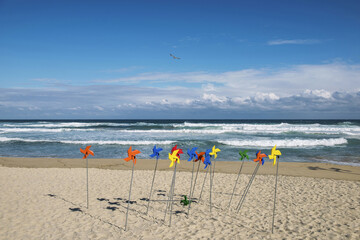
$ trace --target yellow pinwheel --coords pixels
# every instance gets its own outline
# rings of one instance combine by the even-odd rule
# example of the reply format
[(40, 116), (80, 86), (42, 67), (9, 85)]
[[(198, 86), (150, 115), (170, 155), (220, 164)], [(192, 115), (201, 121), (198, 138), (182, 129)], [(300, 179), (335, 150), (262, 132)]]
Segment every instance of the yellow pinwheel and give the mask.
[(217, 157), (217, 152), (220, 152), (221, 150), (215, 147), (215, 144), (212, 149), (212, 153), (211, 151), (210, 155), (215, 157), (213, 158), (216, 159)]
[(169, 160), (171, 160), (171, 163), (169, 167), (171, 168), (174, 164), (177, 160), (177, 163), (181, 163), (180, 162), (179, 156), (178, 158), (177, 156), (179, 150), (174, 150), (172, 154), (169, 153)]
[(276, 161), (277, 157), (281, 155), (281, 152), (278, 150), (276, 150), (276, 145), (272, 148), (271, 153), (271, 155), (269, 155), (269, 159), (273, 159), (274, 160), (273, 165), (277, 164), (276, 163)]

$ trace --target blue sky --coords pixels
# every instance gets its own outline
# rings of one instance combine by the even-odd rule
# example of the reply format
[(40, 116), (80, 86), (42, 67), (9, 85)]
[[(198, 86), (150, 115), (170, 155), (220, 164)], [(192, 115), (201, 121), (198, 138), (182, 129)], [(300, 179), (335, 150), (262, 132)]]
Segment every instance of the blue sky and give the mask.
[[(44, 118), (49, 119), (66, 118), (360, 118), (360, 14), (360, 1), (318, 1), (88, 1), (44, 1), (0, 0), (0, 119)], [(170, 52), (181, 59), (170, 58)]]

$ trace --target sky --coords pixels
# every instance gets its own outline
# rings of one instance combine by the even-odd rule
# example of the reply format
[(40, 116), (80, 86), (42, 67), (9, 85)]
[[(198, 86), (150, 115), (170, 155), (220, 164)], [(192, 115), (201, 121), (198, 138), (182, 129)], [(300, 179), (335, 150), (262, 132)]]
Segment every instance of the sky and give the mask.
[[(0, 119), (321, 119), (360, 119), (360, 1), (345, 0), (237, 1), (219, 0), (145, 1), (76, 1), (0, 0)], [(170, 54), (180, 58), (175, 60)]]

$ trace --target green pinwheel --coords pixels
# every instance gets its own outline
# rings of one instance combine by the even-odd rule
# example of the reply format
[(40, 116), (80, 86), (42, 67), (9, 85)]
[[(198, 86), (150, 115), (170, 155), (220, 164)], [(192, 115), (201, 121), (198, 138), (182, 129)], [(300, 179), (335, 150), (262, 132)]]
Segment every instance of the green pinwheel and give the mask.
[(186, 195), (183, 195), (184, 199), (179, 202), (184, 206), (185, 206), (189, 205), (190, 201), (188, 200)]
[(234, 189), (233, 187), (233, 192), (230, 199), (228, 207), (230, 209), (231, 204), (232, 200), (236, 187), (241, 171), (243, 167), (244, 161), (243, 161), (246, 157), (249, 161), (249, 155), (248, 157), (247, 152), (250, 150), (246, 150), (242, 151), (240, 149), (239, 153), (240, 157), (239, 160), (242, 161), (241, 167), (240, 167), (237, 178), (235, 182)]

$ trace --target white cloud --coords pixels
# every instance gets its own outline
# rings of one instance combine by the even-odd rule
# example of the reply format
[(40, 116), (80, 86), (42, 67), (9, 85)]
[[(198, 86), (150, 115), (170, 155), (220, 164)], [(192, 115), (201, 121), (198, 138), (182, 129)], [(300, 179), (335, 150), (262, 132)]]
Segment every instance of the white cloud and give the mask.
[(320, 40), (314, 39), (278, 39), (276, 40), (272, 40), (267, 43), (269, 45), (277, 45), (292, 44), (296, 44), (300, 45), (307, 44), (315, 44), (320, 43)]

